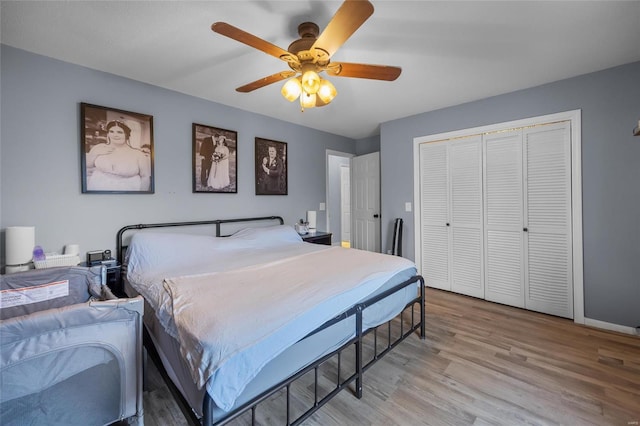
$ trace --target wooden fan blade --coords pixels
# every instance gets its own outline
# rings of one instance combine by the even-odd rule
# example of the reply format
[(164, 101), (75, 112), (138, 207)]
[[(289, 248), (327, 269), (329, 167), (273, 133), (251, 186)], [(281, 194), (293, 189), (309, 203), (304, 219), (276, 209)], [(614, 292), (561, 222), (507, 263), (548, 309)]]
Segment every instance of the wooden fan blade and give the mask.
[(283, 71), (260, 79), (253, 82), (237, 88), (236, 91), (244, 93), (247, 93), (252, 91), (283, 80), (292, 77), (296, 75), (296, 72), (292, 71)]
[(374, 9), (372, 4), (366, 0), (346, 0), (338, 10), (324, 30), (317, 39), (311, 49), (319, 49), (325, 51), (331, 57), (347, 40), (373, 13)]
[(369, 79), (391, 81), (396, 80), (402, 71), (400, 67), (381, 65), (363, 64), (339, 62), (332, 62), (330, 66), (326, 71), (329, 75), (343, 77), (349, 77)]
[(212, 32), (213, 31), (220, 34), (247, 45), (282, 60), (289, 62), (293, 61), (297, 62), (297, 58), (287, 51), (275, 45), (225, 22), (217, 22), (211, 25)]

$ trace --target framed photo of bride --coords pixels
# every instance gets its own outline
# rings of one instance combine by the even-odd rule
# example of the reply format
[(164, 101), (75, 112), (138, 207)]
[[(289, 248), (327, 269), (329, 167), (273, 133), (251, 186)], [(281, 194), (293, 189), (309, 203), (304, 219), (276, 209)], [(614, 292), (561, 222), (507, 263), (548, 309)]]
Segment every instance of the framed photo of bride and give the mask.
[(81, 103), (81, 163), (82, 193), (141, 193), (154, 194), (153, 117), (149, 115), (83, 103)]
[(193, 193), (237, 193), (237, 132), (201, 124), (193, 123), (192, 128), (193, 151), (192, 158)]

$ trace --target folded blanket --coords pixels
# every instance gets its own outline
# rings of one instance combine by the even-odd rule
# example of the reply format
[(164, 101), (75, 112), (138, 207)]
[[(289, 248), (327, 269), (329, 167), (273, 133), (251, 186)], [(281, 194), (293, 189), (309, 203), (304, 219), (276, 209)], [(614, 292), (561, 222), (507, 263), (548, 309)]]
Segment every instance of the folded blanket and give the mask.
[(195, 383), (200, 387), (207, 385), (207, 390), (217, 406), (224, 410), (230, 410), (239, 395), (265, 364), (313, 330), (365, 298), (400, 271), (416, 267), (407, 259), (359, 250), (332, 247), (325, 250), (303, 254), (236, 270), (172, 278), (163, 282), (170, 302), (163, 307), (171, 312), (171, 320), (164, 323), (166, 330), (180, 342), (181, 352), (190, 368)]

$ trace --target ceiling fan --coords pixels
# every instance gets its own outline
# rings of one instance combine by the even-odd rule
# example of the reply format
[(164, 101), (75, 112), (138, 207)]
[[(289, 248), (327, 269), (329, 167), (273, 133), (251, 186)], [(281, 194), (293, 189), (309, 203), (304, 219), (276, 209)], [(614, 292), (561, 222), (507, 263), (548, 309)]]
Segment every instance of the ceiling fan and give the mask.
[(300, 99), (301, 109), (324, 106), (331, 102), (338, 92), (330, 81), (319, 76), (322, 71), (329, 75), (339, 77), (347, 77), (391, 81), (395, 80), (401, 73), (401, 68), (392, 66), (338, 62), (332, 62), (331, 58), (335, 53), (347, 40), (374, 12), (373, 4), (366, 0), (345, 0), (322, 33), (320, 35), (318, 25), (312, 22), (304, 22), (298, 26), (299, 39), (292, 42), (286, 50), (229, 24), (224, 22), (215, 22), (210, 28), (215, 32), (250, 46), (286, 62), (291, 69), (270, 75), (237, 88), (238, 92), (246, 93), (283, 80), (288, 79), (282, 88), (282, 95), (289, 101)]

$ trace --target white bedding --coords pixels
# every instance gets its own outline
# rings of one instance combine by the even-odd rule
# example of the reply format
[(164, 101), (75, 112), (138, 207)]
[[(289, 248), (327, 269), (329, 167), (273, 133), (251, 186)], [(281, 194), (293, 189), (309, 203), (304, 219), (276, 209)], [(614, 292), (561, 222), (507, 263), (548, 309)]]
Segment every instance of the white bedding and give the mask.
[[(291, 227), (282, 226), (241, 232), (231, 237), (223, 238), (192, 236), (136, 234), (129, 248), (128, 278), (131, 284), (149, 300), (166, 331), (178, 340), (181, 352), (190, 367), (194, 382), (200, 387), (205, 386), (218, 407), (229, 411), (245, 387), (264, 365), (302, 337), (372, 293), (398, 272), (415, 267), (413, 263), (403, 258), (362, 251), (304, 243)], [(164, 250), (165, 243), (171, 243), (173, 251)]]

